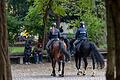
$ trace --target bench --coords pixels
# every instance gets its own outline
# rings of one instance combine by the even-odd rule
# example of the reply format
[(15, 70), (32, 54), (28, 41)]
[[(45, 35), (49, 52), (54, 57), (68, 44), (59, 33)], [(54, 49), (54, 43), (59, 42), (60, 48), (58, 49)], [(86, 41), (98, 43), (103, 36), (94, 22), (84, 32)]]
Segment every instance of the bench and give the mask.
[(23, 61), (24, 55), (10, 55), (10, 59), (18, 59), (19, 61), (18, 60), (19, 64), (23, 64)]
[[(12, 63), (12, 61), (15, 63), (23, 64), (24, 62), (24, 55), (22, 54), (19, 55), (17, 54), (13, 55), (10, 55), (10, 59)], [(46, 58), (48, 56), (45, 54), (43, 54), (43, 58)], [(30, 58), (32, 61), (33, 63), (33, 56), (30, 56)]]

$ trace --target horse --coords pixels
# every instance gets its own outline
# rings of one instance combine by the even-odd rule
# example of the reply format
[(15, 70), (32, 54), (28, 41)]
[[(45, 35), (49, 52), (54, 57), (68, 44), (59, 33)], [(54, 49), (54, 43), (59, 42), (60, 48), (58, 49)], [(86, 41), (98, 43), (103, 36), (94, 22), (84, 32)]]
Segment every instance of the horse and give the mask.
[[(104, 68), (105, 65), (103, 56), (98, 52), (96, 45), (92, 42), (88, 41), (85, 41), (81, 43), (81, 46), (79, 46), (79, 42), (77, 47), (76, 45), (76, 51), (74, 55), (75, 59), (75, 64), (78, 71), (77, 74), (78, 75), (83, 74), (81, 75), (86, 75), (86, 71), (88, 63), (87, 61), (87, 57), (89, 57), (90, 56), (92, 60), (93, 69), (92, 67), (93, 71), (92, 69), (93, 73), (92, 71), (92, 76), (95, 76), (95, 72), (94, 71), (95, 67), (95, 63), (96, 61), (98, 65), (99, 64), (101, 69)], [(83, 71), (80, 69), (81, 65), (81, 59), (83, 59), (84, 65), (84, 70)]]
[[(52, 64), (52, 70), (53, 68), (51, 76), (55, 77), (56, 75), (55, 69), (56, 65), (56, 62), (58, 62), (58, 69), (59, 75), (60, 77), (64, 77), (64, 71), (65, 61), (65, 57), (61, 49), (60, 50), (62, 42), (61, 40), (57, 40), (59, 41), (54, 41), (52, 45), (51, 46), (50, 53)], [(65, 43), (64, 44), (65, 49), (67, 47)], [(62, 68), (60, 67), (62, 66)], [(62, 71), (60, 70), (62, 69)], [(62, 65), (61, 65), (61, 64), (62, 64)]]

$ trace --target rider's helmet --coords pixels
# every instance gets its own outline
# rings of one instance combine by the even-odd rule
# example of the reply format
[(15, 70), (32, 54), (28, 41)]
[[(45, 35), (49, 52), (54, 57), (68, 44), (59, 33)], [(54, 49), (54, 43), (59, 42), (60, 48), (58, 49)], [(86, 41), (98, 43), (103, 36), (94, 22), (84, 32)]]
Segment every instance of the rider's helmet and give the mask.
[(56, 27), (56, 23), (54, 23), (56, 22), (52, 23), (52, 27)]
[(80, 27), (83, 28), (85, 28), (85, 22), (83, 21), (80, 22)]

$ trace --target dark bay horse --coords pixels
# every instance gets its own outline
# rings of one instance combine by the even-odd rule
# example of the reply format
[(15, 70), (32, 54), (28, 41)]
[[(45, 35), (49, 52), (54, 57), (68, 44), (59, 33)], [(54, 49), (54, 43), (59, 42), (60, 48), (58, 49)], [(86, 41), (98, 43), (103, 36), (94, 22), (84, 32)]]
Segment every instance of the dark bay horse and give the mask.
[[(76, 67), (78, 71), (77, 75), (80, 75), (80, 73), (83, 75), (85, 75), (85, 72), (87, 68), (88, 62), (87, 61), (87, 57), (89, 57), (90, 56), (92, 60), (93, 69), (92, 76), (95, 76), (95, 72), (94, 71), (95, 67), (95, 63), (96, 61), (98, 65), (99, 64), (101, 68), (101, 69), (105, 66), (104, 62), (104, 58), (103, 57), (98, 51), (96, 46), (93, 42), (87, 41), (83, 41), (85, 42), (82, 42), (81, 46), (77, 48), (76, 49), (75, 56), (74, 54), (75, 59)], [(80, 69), (81, 63), (81, 57), (83, 59), (84, 65), (84, 70), (83, 71)]]
[[(64, 77), (64, 73), (65, 59), (64, 54), (62, 52), (60, 48), (61, 48), (61, 45), (62, 41), (58, 40), (60, 41), (54, 41), (50, 50), (51, 55), (52, 65), (53, 70), (51, 76), (54, 76), (55, 78), (56, 74), (55, 70), (56, 64), (57, 61), (58, 63), (58, 69), (59, 75), (60, 77)], [(65, 43), (64, 44), (65, 49), (67, 47)], [(60, 67), (62, 66), (62, 68)], [(60, 70), (62, 69), (62, 71)], [(62, 64), (62, 65), (61, 65), (61, 64)]]

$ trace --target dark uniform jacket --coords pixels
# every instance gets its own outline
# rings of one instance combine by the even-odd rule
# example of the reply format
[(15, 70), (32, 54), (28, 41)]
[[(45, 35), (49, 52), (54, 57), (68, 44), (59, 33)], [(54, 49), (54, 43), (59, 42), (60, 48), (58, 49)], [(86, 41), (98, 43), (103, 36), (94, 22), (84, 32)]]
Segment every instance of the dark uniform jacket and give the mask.
[(75, 37), (76, 39), (81, 40), (83, 39), (87, 39), (87, 33), (85, 28), (84, 27), (80, 27), (77, 31)]
[(60, 38), (60, 33), (58, 29), (56, 27), (54, 33), (51, 28), (49, 35), (49, 39), (58, 38)]

